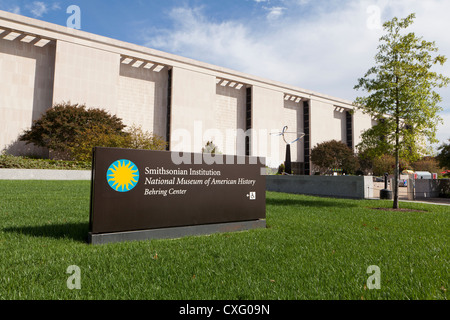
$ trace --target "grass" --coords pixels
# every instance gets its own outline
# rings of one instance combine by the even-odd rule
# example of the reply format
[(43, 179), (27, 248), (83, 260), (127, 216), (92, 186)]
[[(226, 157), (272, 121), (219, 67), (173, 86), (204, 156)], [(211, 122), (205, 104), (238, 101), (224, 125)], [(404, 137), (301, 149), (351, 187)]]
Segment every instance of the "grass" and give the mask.
[[(92, 246), (86, 244), (90, 187), (89, 182), (0, 181), (0, 299), (99, 299), (146, 299), (168, 300), (177, 299), (227, 299), (283, 300), (332, 299), (449, 299), (449, 207), (423, 204), (401, 203), (403, 207), (418, 210), (410, 212), (396, 212), (371, 209), (375, 207), (390, 207), (389, 201), (356, 201), (274, 193), (267, 193), (267, 229), (170, 240), (159, 240)], [(377, 264), (381, 271), (381, 290), (366, 289), (367, 267)], [(68, 290), (66, 268), (75, 264), (81, 268), (81, 290)]]

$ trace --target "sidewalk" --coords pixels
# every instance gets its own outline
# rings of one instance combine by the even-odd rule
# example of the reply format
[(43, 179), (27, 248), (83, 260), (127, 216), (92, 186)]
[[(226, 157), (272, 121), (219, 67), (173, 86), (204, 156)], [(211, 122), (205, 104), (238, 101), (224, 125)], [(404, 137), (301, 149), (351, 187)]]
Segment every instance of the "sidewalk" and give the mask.
[(0, 180), (91, 180), (91, 170), (81, 170), (83, 171), (75, 170), (45, 170), (23, 169), (0, 169)]
[(412, 200), (407, 200), (399, 199), (399, 201), (403, 202), (422, 203), (439, 205), (443, 205), (450, 206), (450, 198), (420, 198), (422, 199)]

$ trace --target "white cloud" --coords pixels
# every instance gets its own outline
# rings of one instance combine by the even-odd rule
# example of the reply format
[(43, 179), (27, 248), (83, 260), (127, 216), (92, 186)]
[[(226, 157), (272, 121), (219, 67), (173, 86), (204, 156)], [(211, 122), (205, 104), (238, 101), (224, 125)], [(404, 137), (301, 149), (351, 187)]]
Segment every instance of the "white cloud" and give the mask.
[(268, 12), (267, 16), (266, 16), (268, 20), (275, 20), (279, 18), (283, 15), (283, 13), (286, 8), (282, 7), (276, 7), (266, 8), (265, 6), (264, 10), (265, 8)]
[(61, 10), (60, 4), (58, 2), (48, 3), (48, 4), (41, 1), (35, 1), (25, 7), (28, 9), (35, 18), (40, 18), (51, 11)]
[(54, 10), (60, 10), (61, 8), (60, 4), (56, 2), (52, 4), (51, 9)]
[(34, 17), (41, 17), (46, 13), (47, 13), (49, 9), (48, 9), (47, 5), (43, 2), (38, 1), (34, 1), (32, 4), (28, 5), (27, 6), (28, 10), (32, 13)]
[[(344, 83), (348, 83), (348, 77), (352, 80), (350, 91), (358, 78), (369, 68), (368, 60), (372, 58), (379, 34), (368, 32), (365, 27), (365, 16), (360, 14), (355, 17), (354, 10), (344, 10), (316, 17), (313, 21), (302, 18), (286, 20), (283, 24), (269, 25), (254, 24), (237, 21), (225, 21), (220, 23), (209, 21), (200, 9), (177, 8), (172, 11), (171, 16), (175, 23), (174, 29), (150, 36), (147, 45), (178, 54), (267, 78), (336, 95), (344, 88)], [(366, 48), (374, 41), (371, 54)], [(354, 27), (359, 24), (359, 28)]]
[(6, 1), (0, 0), (0, 10), (2, 10), (16, 14), (21, 14), (21, 8), (18, 4), (13, 1)]
[(272, 59), (268, 54), (272, 48), (261, 41), (255, 40), (251, 34), (251, 30), (241, 23), (233, 21), (227, 21), (220, 23), (210, 22), (202, 13), (201, 9), (195, 9), (177, 8), (171, 11), (170, 15), (175, 24), (175, 30), (169, 30), (152, 32), (148, 37), (146, 45), (203, 61), (223, 66), (231, 67), (237, 70), (244, 71), (249, 71), (249, 67), (255, 66), (255, 55), (259, 54), (261, 57), (258, 61), (267, 61), (269, 64)]

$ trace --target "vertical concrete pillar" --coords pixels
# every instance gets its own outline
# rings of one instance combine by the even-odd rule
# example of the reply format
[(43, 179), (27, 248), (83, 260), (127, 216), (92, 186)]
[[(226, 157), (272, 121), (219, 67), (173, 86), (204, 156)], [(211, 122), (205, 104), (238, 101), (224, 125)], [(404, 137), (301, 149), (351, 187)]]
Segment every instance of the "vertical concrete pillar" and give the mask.
[(253, 133), (252, 140), (252, 156), (266, 157), (267, 165), (271, 167), (276, 168), (284, 162), (285, 150), (286, 146), (279, 136), (271, 135), (271, 133), (280, 132), (284, 126), (284, 96), (283, 92), (271, 90), (270, 89), (254, 86), (253, 91), (252, 129)]
[(215, 103), (216, 87), (216, 77), (211, 75), (205, 74), (182, 68), (174, 67), (172, 70), (172, 100), (171, 123), (171, 138), (170, 142), (172, 151), (200, 153), (205, 145), (208, 141), (204, 141), (204, 137), (205, 131), (214, 129), (214, 125), (213, 108)]

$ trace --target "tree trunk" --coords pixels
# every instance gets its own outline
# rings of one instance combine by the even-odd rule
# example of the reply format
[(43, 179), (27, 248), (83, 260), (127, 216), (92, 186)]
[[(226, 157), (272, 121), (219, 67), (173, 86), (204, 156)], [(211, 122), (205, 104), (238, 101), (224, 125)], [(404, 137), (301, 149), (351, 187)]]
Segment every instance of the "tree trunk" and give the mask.
[[(393, 198), (393, 209), (398, 209), (399, 207), (399, 156), (398, 141), (397, 142), (397, 146), (395, 152), (395, 163), (394, 178), (393, 189), (394, 187)], [(398, 140), (398, 139), (398, 135), (396, 139)]]
[[(399, 152), (400, 144), (399, 146), (400, 124), (400, 110), (399, 87), (399, 78), (400, 77), (396, 76), (396, 107), (395, 118), (396, 122), (395, 139), (395, 164), (393, 189), (393, 209), (399, 209)], [(398, 61), (397, 55), (395, 58), (396, 62)]]
[[(396, 130), (395, 134), (396, 138), (395, 151), (395, 168), (394, 172), (393, 195), (393, 209), (398, 209), (399, 207), (399, 127), (400, 123), (398, 113), (397, 111), (396, 122)], [(398, 111), (398, 106), (397, 109)]]

